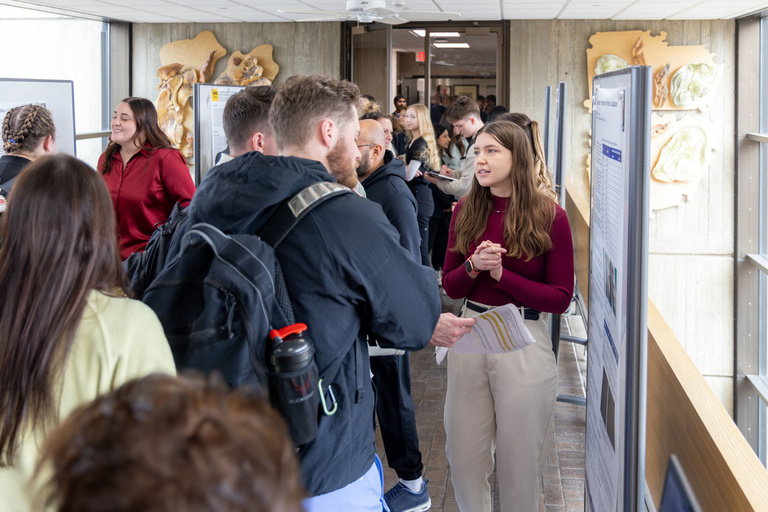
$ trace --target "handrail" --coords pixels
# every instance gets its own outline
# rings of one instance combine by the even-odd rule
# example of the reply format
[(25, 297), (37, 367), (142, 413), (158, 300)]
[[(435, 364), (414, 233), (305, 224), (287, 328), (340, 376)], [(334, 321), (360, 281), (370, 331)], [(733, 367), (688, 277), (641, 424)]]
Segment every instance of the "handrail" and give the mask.
[(111, 135), (111, 131), (108, 130), (106, 131), (90, 132), (86, 133), (76, 134), (75, 139), (78, 140), (84, 140), (91, 139), (108, 137)]

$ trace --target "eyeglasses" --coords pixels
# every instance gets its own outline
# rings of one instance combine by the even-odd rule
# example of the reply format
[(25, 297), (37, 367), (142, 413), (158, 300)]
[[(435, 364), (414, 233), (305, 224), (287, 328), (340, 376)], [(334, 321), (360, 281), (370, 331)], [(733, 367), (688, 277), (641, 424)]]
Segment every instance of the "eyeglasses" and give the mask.
[(372, 143), (370, 144), (363, 144), (357, 145), (357, 149), (358, 148), (369, 146), (374, 146), (378, 144), (374, 144)]

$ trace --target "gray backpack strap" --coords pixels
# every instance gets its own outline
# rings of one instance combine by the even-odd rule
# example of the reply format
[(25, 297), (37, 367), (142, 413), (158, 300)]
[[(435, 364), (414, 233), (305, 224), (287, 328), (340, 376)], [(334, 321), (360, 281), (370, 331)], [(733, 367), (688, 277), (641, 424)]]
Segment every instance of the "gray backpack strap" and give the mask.
[(303, 189), (293, 197), (282, 205), (257, 234), (266, 242), (274, 248), (278, 246), (295, 225), (311, 210), (327, 200), (339, 195), (353, 192), (349, 188), (334, 182), (317, 182)]

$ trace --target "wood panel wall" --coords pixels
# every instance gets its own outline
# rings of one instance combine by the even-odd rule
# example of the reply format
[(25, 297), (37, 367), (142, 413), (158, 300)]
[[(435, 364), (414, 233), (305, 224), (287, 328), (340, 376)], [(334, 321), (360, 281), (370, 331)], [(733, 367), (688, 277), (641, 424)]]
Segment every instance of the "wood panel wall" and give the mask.
[(159, 54), (161, 47), (167, 43), (183, 39), (192, 39), (204, 30), (210, 30), (229, 53), (217, 62), (213, 72), (214, 78), (224, 71), (229, 54), (237, 50), (247, 53), (260, 44), (270, 44), (274, 47), (273, 58), (281, 67), (274, 84), (282, 84), (289, 77), (296, 74), (324, 74), (337, 78), (341, 78), (341, 61), (342, 29), (340, 23), (310, 22), (306, 23), (235, 23), (133, 24), (132, 85), (132, 95), (148, 97), (153, 100), (157, 97), (157, 70), (161, 65)]
[(676, 113), (677, 117), (696, 116), (710, 120), (718, 127), (715, 158), (700, 183), (696, 194), (684, 205), (654, 212), (649, 229), (649, 295), (726, 409), (732, 414), (734, 341), (733, 316), (734, 198), (735, 168), (734, 158), (735, 76), (735, 22), (730, 20), (688, 21), (516, 20), (510, 22), (510, 111), (522, 111), (538, 121), (544, 116), (544, 88), (551, 84), (555, 90), (559, 80), (567, 82), (568, 98), (566, 109), (566, 176), (572, 193), (589, 203), (589, 187), (585, 164), (589, 149), (590, 114), (582, 103), (588, 98), (587, 61), (586, 51), (590, 46), (589, 37), (596, 32), (635, 30), (650, 30), (653, 36), (665, 30), (669, 46), (704, 45), (725, 68), (717, 99), (712, 107), (706, 112), (685, 111)]

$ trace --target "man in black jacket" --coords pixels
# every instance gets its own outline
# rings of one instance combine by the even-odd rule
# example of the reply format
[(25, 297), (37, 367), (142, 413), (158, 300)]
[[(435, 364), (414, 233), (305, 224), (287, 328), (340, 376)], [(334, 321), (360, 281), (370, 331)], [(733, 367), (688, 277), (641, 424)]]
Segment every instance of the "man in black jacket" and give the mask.
[[(317, 439), (298, 448), (304, 483), (312, 497), (304, 502), (307, 511), (382, 511), (381, 468), (376, 456), (372, 424), (373, 406), (366, 339), (369, 334), (407, 350), (419, 350), (428, 342), (440, 346), (450, 346), (471, 328), (475, 321), (440, 313), (440, 301), (434, 271), (419, 265), (398, 243), (399, 237), (378, 206), (354, 194), (344, 194), (313, 209), (291, 231), (277, 249), (296, 320), (308, 324), (308, 335), (314, 342), (319, 373), (333, 389), (338, 407), (334, 415), (320, 415)], [(270, 110), (270, 125), (281, 156), (273, 157), (253, 151), (214, 168), (199, 187), (190, 206), (190, 225), (207, 221), (227, 233), (256, 233), (284, 201), (312, 183), (353, 176), (360, 153), (355, 143), (359, 133), (356, 108), (360, 94), (356, 85), (316, 75), (291, 77), (279, 91)]]
[[(405, 510), (428, 510), (431, 504), (422, 475), (423, 467), (417, 432), (414, 406), (411, 393), (409, 354), (375, 347), (371, 351), (370, 365), (377, 394), (376, 408), (388, 463), (396, 472), (401, 481), (384, 495), (391, 512), (398, 512)], [(375, 120), (361, 120), (357, 147), (361, 150), (362, 157), (357, 170), (358, 178), (365, 188), (367, 198), (379, 204), (390, 222), (398, 231), (401, 246), (409, 251), (415, 262), (421, 262), (419, 232), (416, 201), (405, 182), (405, 164), (385, 149), (385, 135), (382, 126)]]

